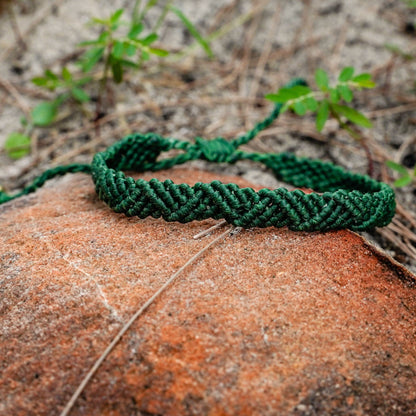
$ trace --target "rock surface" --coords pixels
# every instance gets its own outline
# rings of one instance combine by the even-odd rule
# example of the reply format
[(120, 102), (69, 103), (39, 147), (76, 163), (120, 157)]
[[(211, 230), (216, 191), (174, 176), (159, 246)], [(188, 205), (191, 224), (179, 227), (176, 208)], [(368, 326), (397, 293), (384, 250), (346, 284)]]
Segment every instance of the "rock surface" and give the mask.
[[(227, 237), (212, 247), (177, 279), (133, 325), (100, 368), (75, 404), (72, 415), (416, 415), (416, 279), (413, 275), (377, 251), (356, 234), (346, 231), (319, 233), (290, 232), (286, 229), (250, 229)], [(177, 269), (222, 231), (196, 240), (192, 236), (216, 223), (210, 220), (188, 224), (167, 223), (162, 220), (129, 218), (112, 212), (96, 197), (90, 177), (76, 174), (52, 182), (36, 193), (0, 206), (0, 415), (58, 415), (94, 362), (127, 320)], [(214, 174), (179, 168), (154, 175), (184, 182), (214, 180)], [(223, 182), (233, 181), (245, 186), (250, 185), (239, 179), (222, 177)]]

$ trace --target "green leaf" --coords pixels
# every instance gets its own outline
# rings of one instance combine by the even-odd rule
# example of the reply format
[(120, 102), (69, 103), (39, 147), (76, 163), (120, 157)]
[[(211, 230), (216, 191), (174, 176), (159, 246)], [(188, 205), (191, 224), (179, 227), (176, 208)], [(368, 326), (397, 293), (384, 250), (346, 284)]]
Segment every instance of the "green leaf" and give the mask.
[(122, 59), (118, 61), (122, 64), (122, 65), (126, 67), (130, 67), (135, 69), (139, 68), (139, 66), (136, 62), (129, 60)]
[(284, 105), (280, 104), (276, 104), (278, 105), (282, 105), (281, 106), (279, 114), (280, 116), (284, 114), (289, 108), (290, 107), (286, 104)]
[(338, 102), (340, 99), (339, 92), (334, 88), (330, 88), (329, 91), (330, 99), (331, 103), (338, 103)]
[(304, 103), (308, 110), (315, 112), (316, 111), (318, 107), (318, 103), (316, 99), (313, 97), (309, 97), (304, 100)]
[(102, 32), (98, 38), (98, 41), (102, 43), (102, 44), (106, 44), (110, 36), (109, 32), (106, 30)]
[(89, 72), (102, 57), (104, 53), (105, 49), (104, 47), (97, 47), (89, 50), (85, 52), (83, 56), (81, 57), (80, 64), (83, 71), (84, 72)]
[(285, 87), (281, 88), (277, 93), (273, 94), (266, 94), (265, 98), (278, 103), (285, 103), (291, 100), (299, 98), (310, 93), (312, 91), (309, 87), (298, 85), (289, 88)]
[(106, 43), (108, 39), (109, 35), (108, 31), (103, 31), (97, 39), (89, 41), (85, 41), (78, 43), (77, 47), (92, 46), (104, 46)]
[(355, 69), (352, 67), (351, 66), (343, 68), (338, 78), (339, 81), (342, 82), (346, 82), (350, 80), (353, 76)]
[(125, 49), (126, 55), (130, 57), (136, 54), (137, 50), (137, 47), (135, 45), (128, 43), (125, 47)]
[(49, 80), (44, 77), (35, 77), (31, 80), (33, 84), (42, 87), (47, 87), (48, 89)]
[[(156, 5), (159, 1), (160, 0), (148, 0), (146, 4), (140, 13), (138, 12), (140, 8), (141, 4), (140, 0), (136, 1), (135, 2), (132, 14), (132, 21), (136, 23), (139, 22), (143, 21), (148, 11)], [(163, 9), (167, 9), (167, 5), (165, 5)], [(168, 4), (172, 1), (170, 0), (169, 0)]]
[(146, 12), (150, 9), (157, 5), (157, 3), (160, 1), (158, 0), (148, 0), (148, 1), (145, 7)]
[(182, 11), (175, 7), (171, 6), (170, 10), (176, 14), (190, 33), (196, 40), (205, 51), (207, 55), (211, 58), (215, 56), (214, 55), (208, 41), (202, 37), (202, 36), (193, 24), (182, 12)]
[(337, 90), (343, 99), (347, 102), (351, 102), (353, 98), (353, 93), (349, 87), (345, 85), (339, 85), (337, 88)]
[(119, 20), (124, 12), (124, 9), (121, 8), (121, 9), (116, 10), (111, 16), (109, 20), (112, 25), (118, 24)]
[(98, 40), (93, 40), (89, 41), (84, 41), (77, 44), (78, 47), (94, 46), (103, 45), (104, 43)]
[(402, 175), (409, 175), (408, 171), (406, 167), (400, 164), (390, 160), (388, 160), (387, 162), (386, 160), (386, 165), (391, 169), (398, 172)]
[(329, 105), (328, 101), (325, 100), (320, 103), (317, 113), (316, 122), (316, 127), (317, 131), (321, 132), (323, 129), (329, 116)]
[(368, 88), (370, 89), (375, 87), (376, 85), (377, 84), (373, 81), (361, 81), (359, 84), (360, 87), (364, 88)]
[(72, 78), (72, 74), (70, 72), (67, 67), (63, 67), (62, 70), (62, 76), (63, 80), (67, 82), (67, 83), (71, 82)]
[(18, 159), (28, 154), (30, 150), (30, 145), (31, 139), (26, 135), (16, 132), (12, 132), (7, 138), (4, 146), (7, 153), (10, 158), (14, 159)]
[(56, 89), (59, 86), (60, 82), (58, 76), (51, 71), (49, 70), (44, 71), (44, 76), (39, 77), (35, 77), (31, 80), (33, 84), (41, 87), (46, 88), (52, 91)]
[(363, 88), (374, 88), (376, 84), (375, 83), (371, 78), (371, 74), (364, 73), (359, 75), (358, 75), (350, 80), (354, 83), (358, 85)]
[(122, 57), (125, 49), (125, 46), (123, 42), (119, 41), (115, 41), (112, 50), (112, 56), (116, 59), (118, 59)]
[(307, 108), (304, 104), (304, 103), (300, 101), (296, 101), (292, 106), (293, 109), (296, 114), (301, 116), (305, 114), (307, 110)]
[(122, 82), (123, 76), (123, 70), (121, 62), (118, 60), (116, 61), (114, 61), (111, 66), (112, 71), (113, 79), (116, 83), (118, 83)]
[(371, 74), (367, 73), (362, 73), (352, 78), (352, 81), (358, 83), (362, 81), (370, 81), (371, 79)]
[(169, 55), (169, 52), (165, 50), (157, 48), (148, 48), (148, 51), (153, 54), (161, 57), (165, 57), (165, 56)]
[(91, 23), (103, 25), (107, 26), (105, 25), (109, 24), (109, 20), (102, 19), (94, 17), (91, 19)]
[(143, 31), (144, 27), (143, 23), (141, 22), (137, 22), (132, 25), (127, 35), (128, 38), (133, 39), (137, 38), (138, 35)]
[(265, 95), (265, 98), (273, 102), (278, 103), (284, 103), (290, 100), (292, 98), (288, 98), (285, 94), (285, 92), (281, 93), (283, 92), (280, 90), (276, 93), (268, 94)]
[(155, 33), (151, 33), (143, 39), (140, 40), (140, 43), (147, 46), (149, 45), (158, 39), (158, 35)]
[(82, 103), (90, 101), (90, 98), (88, 94), (82, 89), (78, 87), (74, 87), (71, 89), (71, 93), (74, 98), (78, 101)]
[(411, 176), (409, 175), (398, 178), (394, 183), (394, 186), (399, 187), (403, 187), (408, 185), (411, 184), (412, 180)]
[(85, 77), (84, 77), (76, 81), (74, 84), (79, 87), (84, 85), (90, 82), (91, 82), (92, 78), (93, 77), (87, 76)]
[(315, 81), (320, 90), (325, 91), (329, 88), (329, 81), (328, 74), (324, 70), (319, 68), (319, 69), (316, 70), (315, 75)]
[(58, 81), (59, 80), (58, 76), (51, 71), (52, 70), (47, 69), (46, 71), (45, 69), (45, 77), (49, 79), (54, 81)]
[(143, 49), (142, 48), (141, 55), (141, 59), (144, 61), (148, 61), (150, 59), (150, 55), (148, 51)]
[(300, 98), (312, 92), (310, 88), (306, 86), (300, 85), (296, 85), (291, 87), (290, 88), (290, 89), (293, 94), (295, 99), (298, 98)]
[(51, 124), (54, 120), (57, 114), (57, 110), (58, 106), (54, 100), (50, 102), (46, 101), (39, 104), (32, 109), (31, 114), (33, 124), (37, 126), (46, 126)]
[(343, 116), (349, 120), (350, 121), (359, 126), (366, 127), (372, 127), (372, 124), (370, 120), (361, 113), (354, 109), (350, 107), (333, 103), (332, 105), (331, 103), (331, 108), (338, 114)]

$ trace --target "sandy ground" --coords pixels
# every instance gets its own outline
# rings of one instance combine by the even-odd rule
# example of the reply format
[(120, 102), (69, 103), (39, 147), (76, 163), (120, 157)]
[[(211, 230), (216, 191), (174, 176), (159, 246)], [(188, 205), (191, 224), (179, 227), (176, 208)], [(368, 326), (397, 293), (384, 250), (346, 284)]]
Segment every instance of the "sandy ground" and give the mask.
[[(65, 108), (60, 122), (45, 129), (36, 129), (33, 133), (33, 147), (30, 155), (17, 161), (10, 160), (3, 150), (0, 154), (0, 184), (10, 190), (21, 186), (49, 166), (77, 161), (89, 161), (94, 153), (133, 131), (150, 131), (191, 140), (196, 136), (213, 137), (220, 135), (230, 139), (242, 133), (267, 114), (272, 105), (262, 98), (295, 76), (302, 76), (312, 83), (315, 68), (322, 67), (335, 76), (343, 66), (355, 66), (358, 72), (372, 72), (379, 88), (358, 94), (354, 105), (373, 119), (374, 128), (365, 132), (373, 153), (377, 175), (383, 174), (383, 154), (411, 165), (416, 162), (416, 147), (414, 130), (416, 99), (413, 89), (415, 80), (415, 64), (394, 57), (385, 46), (387, 42), (407, 51), (415, 51), (416, 37), (412, 26), (416, 13), (399, 0), (303, 0), (277, 0), (259, 1), (239, 0), (213, 1), (178, 0), (175, 2), (205, 35), (221, 28), (242, 15), (251, 17), (212, 43), (215, 58), (209, 61), (198, 48), (181, 59), (169, 58), (162, 62), (154, 60), (145, 65), (140, 72), (130, 74), (122, 85), (112, 89), (112, 102), (107, 109), (108, 120), (100, 124), (99, 134), (92, 121), (94, 107), (89, 108), (87, 118), (73, 107)], [(118, 0), (111, 2), (92, 0), (25, 0), (13, 6), (13, 15), (4, 10), (0, 18), (0, 148), (10, 132), (19, 130), (21, 116), (48, 94), (35, 88), (30, 80), (48, 68), (59, 70), (63, 64), (73, 65), (77, 43), (95, 37), (95, 29), (87, 24), (92, 16), (105, 17), (119, 7), (131, 10), (133, 2)], [(330, 160), (350, 170), (365, 173), (368, 165), (364, 150), (359, 144), (338, 130), (335, 122), (330, 122), (321, 135), (315, 132), (311, 117), (299, 118), (286, 113), (277, 124), (250, 145), (251, 150), (274, 152), (291, 151), (299, 155)], [(193, 40), (174, 15), (170, 15), (161, 32), (160, 44), (173, 52), (192, 44)], [(227, 169), (257, 183), (269, 186), (279, 185), (268, 173), (250, 164), (242, 163)], [(416, 262), (383, 235), (375, 233), (366, 235), (414, 271)], [(415, 214), (415, 188), (409, 187), (398, 191), (398, 199), (409, 213)], [(17, 42), (12, 20), (14, 16), (25, 47)], [(410, 247), (412, 243), (401, 235), (400, 242)], [(98, 89), (91, 84), (90, 95), (95, 97)], [(415, 231), (409, 222), (403, 221), (410, 233)]]

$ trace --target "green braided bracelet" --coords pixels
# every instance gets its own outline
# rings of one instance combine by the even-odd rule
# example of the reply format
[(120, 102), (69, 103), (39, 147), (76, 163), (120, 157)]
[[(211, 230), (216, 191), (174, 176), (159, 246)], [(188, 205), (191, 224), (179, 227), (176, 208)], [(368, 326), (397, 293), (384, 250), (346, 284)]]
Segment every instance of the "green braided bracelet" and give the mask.
[[(252, 140), (258, 132), (268, 127), (279, 115), (281, 108), (279, 103), (269, 116), (244, 135), (230, 142), (220, 137), (209, 141), (197, 137), (195, 143), (162, 137), (156, 134), (131, 134), (104, 151), (95, 155), (91, 165), (75, 164), (54, 168), (46, 171), (29, 186), (13, 197), (0, 192), (0, 204), (34, 191), (50, 178), (70, 172), (82, 172), (91, 174), (99, 197), (116, 212), (130, 216), (162, 218), (167, 221), (187, 222), (210, 218), (219, 219), (223, 218), (229, 223), (246, 228), (251, 227), (287, 226), (292, 230), (312, 231), (348, 228), (352, 230), (366, 230), (387, 225), (393, 218), (395, 211), (395, 198), (393, 190), (387, 185), (363, 175), (351, 173), (329, 163), (297, 157), (290, 153), (272, 154), (250, 153), (238, 150), (239, 146)], [(122, 170), (155, 171), (168, 168), (194, 159), (200, 159), (220, 163), (224, 162), (231, 163), (244, 159), (260, 162), (272, 170), (276, 177), (297, 187), (310, 188), (320, 192), (307, 194), (300, 190), (289, 191), (284, 188), (254, 190), (250, 188), (240, 188), (234, 184), (224, 184), (219, 181), (208, 183), (197, 183), (193, 186), (154, 179), (148, 181), (126, 177)], [(156, 160), (161, 153), (177, 148), (185, 152), (171, 158)], [(287, 85), (304, 84), (302, 80), (296, 79)]]

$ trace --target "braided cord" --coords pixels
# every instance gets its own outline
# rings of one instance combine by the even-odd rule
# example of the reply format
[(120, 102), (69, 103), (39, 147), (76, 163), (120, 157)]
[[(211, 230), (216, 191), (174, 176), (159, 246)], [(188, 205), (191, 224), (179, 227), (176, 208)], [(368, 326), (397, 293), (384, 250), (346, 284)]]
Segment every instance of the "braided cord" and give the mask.
[[(74, 164), (50, 169), (37, 178), (30, 186), (13, 196), (0, 192), (0, 204), (34, 191), (52, 177), (70, 172), (84, 172), (92, 175), (98, 196), (116, 212), (130, 216), (162, 218), (167, 221), (178, 221), (183, 223), (210, 218), (218, 219), (223, 218), (229, 223), (246, 228), (253, 227), (288, 227), (292, 230), (311, 231), (347, 228), (354, 230), (366, 230), (387, 225), (393, 218), (395, 211), (395, 192), (386, 184), (374, 180), (367, 176), (348, 172), (330, 163), (298, 157), (289, 153), (273, 154), (251, 153), (238, 150), (239, 146), (252, 140), (258, 132), (268, 127), (279, 115), (281, 107), (278, 103), (270, 115), (245, 134), (230, 142), (221, 137), (208, 141), (198, 137), (194, 143), (163, 137), (153, 133), (143, 134), (138, 133), (127, 136), (104, 151), (96, 154), (91, 165)], [(306, 193), (298, 189), (291, 191), (284, 188), (254, 190), (250, 188), (241, 188), (234, 184), (224, 184), (219, 181), (208, 183), (197, 183), (193, 186), (174, 183), (170, 180), (160, 181), (155, 178), (147, 181), (126, 176), (122, 171), (158, 171), (195, 159), (231, 163), (244, 159), (262, 163), (271, 170), (278, 179), (298, 187), (315, 189), (316, 193)], [(159, 154), (174, 149), (183, 150), (178, 156), (158, 160)], [(304, 84), (303, 80), (295, 79), (287, 86)]]
[(0, 205), (11, 200), (15, 199), (33, 192), (42, 186), (47, 181), (53, 178), (53, 177), (65, 175), (67, 173), (76, 173), (80, 172), (91, 174), (91, 165), (83, 164), (70, 164), (68, 165), (55, 167), (45, 171), (39, 176), (28, 186), (19, 192), (13, 195), (9, 195), (0, 189)]

